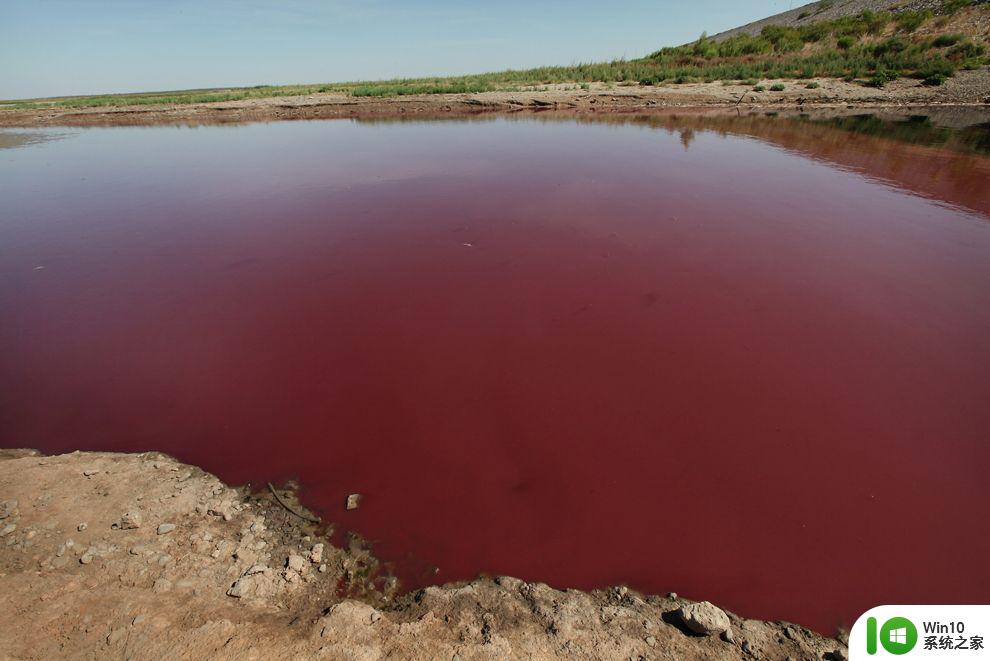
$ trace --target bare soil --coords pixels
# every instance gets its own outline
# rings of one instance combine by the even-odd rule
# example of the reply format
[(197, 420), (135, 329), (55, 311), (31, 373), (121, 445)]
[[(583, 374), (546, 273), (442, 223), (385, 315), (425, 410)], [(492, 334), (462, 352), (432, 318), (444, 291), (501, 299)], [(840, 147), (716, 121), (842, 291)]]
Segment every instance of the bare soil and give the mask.
[[(914, 79), (899, 79), (880, 89), (840, 80), (824, 78), (804, 81), (784, 80), (759, 80), (765, 91), (755, 91), (753, 85), (706, 83), (655, 86), (590, 84), (587, 89), (575, 89), (574, 85), (552, 85), (528, 91), (382, 97), (355, 97), (331, 93), (188, 105), (132, 106), (81, 109), (61, 108), (31, 109), (0, 108), (0, 127), (87, 126), (178, 124), (198, 124), (347, 117), (364, 119), (493, 113), (546, 112), (587, 115), (602, 113), (648, 112), (691, 107), (770, 108), (884, 107), (915, 105), (984, 105), (990, 103), (990, 66), (974, 71), (961, 71), (941, 86), (931, 88)], [(769, 91), (774, 83), (784, 84), (784, 91)], [(818, 83), (818, 88), (808, 89), (809, 83)]]
[[(503, 577), (433, 587), (402, 595), (393, 580), (382, 575), (375, 559), (356, 541), (343, 550), (321, 534), (328, 529), (292, 514), (266, 489), (232, 488), (208, 473), (160, 454), (77, 453), (47, 457), (30, 450), (0, 450), (0, 608), (5, 620), (0, 630), (0, 659), (84, 658), (285, 658), (376, 659), (381, 657), (455, 659), (535, 658), (712, 659), (845, 659), (846, 645), (797, 625), (750, 620), (728, 613), (728, 631), (701, 636), (687, 628), (678, 610), (693, 603), (674, 595), (649, 597), (622, 587), (588, 593)], [(288, 491), (278, 492), (287, 507), (310, 517)]]

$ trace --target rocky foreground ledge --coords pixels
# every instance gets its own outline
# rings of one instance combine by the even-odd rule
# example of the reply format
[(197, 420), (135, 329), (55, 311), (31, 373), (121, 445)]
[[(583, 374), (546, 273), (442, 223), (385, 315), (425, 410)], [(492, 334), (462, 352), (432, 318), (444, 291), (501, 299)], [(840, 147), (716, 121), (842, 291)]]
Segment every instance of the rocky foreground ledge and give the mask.
[(439, 586), (404, 595), (380, 572), (375, 558), (357, 542), (342, 550), (325, 539), (291, 492), (230, 488), (212, 475), (161, 454), (75, 453), (49, 457), (27, 450), (0, 450), (0, 658), (33, 659), (61, 657), (144, 659), (183, 658), (475, 659), (538, 658), (691, 659), (846, 659), (846, 645), (796, 625), (744, 619), (705, 602), (697, 603), (675, 596), (645, 596), (623, 587), (600, 591), (561, 590), (506, 577)]

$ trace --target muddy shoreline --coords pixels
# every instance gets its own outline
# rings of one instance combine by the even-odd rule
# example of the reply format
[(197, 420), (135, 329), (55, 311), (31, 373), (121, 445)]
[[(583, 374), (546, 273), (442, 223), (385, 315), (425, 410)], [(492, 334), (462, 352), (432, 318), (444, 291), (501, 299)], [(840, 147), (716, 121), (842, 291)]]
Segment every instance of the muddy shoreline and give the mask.
[[(593, 84), (586, 90), (576, 90), (571, 86), (550, 86), (533, 91), (379, 97), (353, 97), (334, 93), (214, 103), (164, 106), (127, 106), (108, 108), (52, 108), (32, 109), (0, 108), (0, 127), (87, 126), (147, 126), (167, 124), (197, 125), (284, 120), (337, 118), (378, 119), (525, 113), (592, 116), (598, 114), (707, 110), (802, 109), (883, 108), (911, 106), (987, 106), (990, 102), (990, 67), (974, 71), (963, 71), (939, 87), (929, 87), (916, 80), (900, 79), (880, 89), (833, 79), (806, 81), (762, 81), (766, 88), (777, 82), (785, 86), (784, 92), (756, 91), (750, 85), (707, 83), (660, 86), (613, 86)], [(819, 85), (812, 89), (807, 86), (812, 83)]]
[(313, 524), (288, 510), (307, 514), (288, 487), (275, 499), (267, 489), (232, 488), (208, 473), (159, 453), (123, 454), (85, 451), (51, 457), (29, 450), (1, 450), (0, 459), (0, 604), (7, 615), (0, 646), (12, 658), (96, 658), (111, 655), (139, 659), (179, 655), (261, 658), (313, 656), (324, 658), (379, 658), (383, 656), (477, 659), (504, 658), (605, 658), (812, 659), (845, 658), (845, 645), (795, 624), (751, 620), (673, 595), (647, 596), (621, 586), (595, 591), (561, 590), (508, 577), (484, 578), (403, 593), (356, 538), (345, 549), (331, 543), (324, 524)]

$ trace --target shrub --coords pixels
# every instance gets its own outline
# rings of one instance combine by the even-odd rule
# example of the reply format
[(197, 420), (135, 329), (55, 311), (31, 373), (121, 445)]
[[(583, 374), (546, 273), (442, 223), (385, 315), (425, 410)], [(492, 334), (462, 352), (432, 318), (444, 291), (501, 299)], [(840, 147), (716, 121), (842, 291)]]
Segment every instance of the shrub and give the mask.
[(800, 27), (798, 31), (799, 36), (803, 42), (807, 43), (820, 41), (829, 35), (829, 28), (827, 24), (823, 22), (817, 22), (806, 25)]
[(948, 14), (954, 14), (961, 10), (974, 4), (972, 0), (946, 0), (943, 6), (943, 11)]
[(758, 85), (753, 88), (753, 91), (757, 92), (761, 92), (765, 91), (765, 87), (761, 85)]
[(928, 59), (923, 65), (917, 69), (915, 75), (923, 80), (925, 84), (935, 86), (940, 85), (955, 72), (955, 67), (953, 63), (941, 56), (937, 56)]
[(875, 57), (881, 57), (887, 54), (891, 54), (903, 52), (908, 48), (909, 44), (899, 37), (893, 37), (877, 44), (873, 48), (873, 53)]
[(932, 41), (932, 46), (939, 48), (951, 46), (956, 44), (959, 42), (964, 40), (964, 35), (957, 33), (950, 34), (941, 34)]
[(895, 16), (895, 21), (901, 30), (910, 33), (916, 31), (926, 20), (932, 16), (931, 10), (923, 11), (905, 11), (900, 13)]
[(887, 83), (897, 79), (898, 77), (898, 72), (883, 68), (878, 68), (870, 79), (868, 84), (873, 87), (879, 88), (883, 88)]
[(841, 49), (848, 50), (854, 46), (856, 42), (855, 38), (851, 36), (841, 36), (837, 41), (837, 46)]
[(986, 48), (982, 45), (969, 41), (962, 41), (948, 50), (947, 54), (947, 58), (954, 62), (961, 63), (971, 61), (981, 60), (985, 54)]
[(805, 87), (808, 89), (818, 89), (821, 85), (817, 82), (812, 81), (808, 83)]
[(890, 15), (885, 12), (875, 12), (867, 10), (860, 13), (860, 18), (866, 26), (866, 31), (870, 34), (876, 35), (882, 32), (890, 20)]
[(783, 84), (779, 83), (774, 83), (770, 88), (771, 91), (783, 91), (785, 90), (785, 86)]

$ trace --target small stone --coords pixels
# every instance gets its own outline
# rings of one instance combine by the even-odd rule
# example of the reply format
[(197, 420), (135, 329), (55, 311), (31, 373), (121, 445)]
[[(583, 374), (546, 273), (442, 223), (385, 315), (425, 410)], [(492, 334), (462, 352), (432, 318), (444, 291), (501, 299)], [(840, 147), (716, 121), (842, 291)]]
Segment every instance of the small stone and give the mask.
[(678, 598), (678, 594), (675, 592), (669, 592), (667, 596), (668, 596), (669, 599), (676, 599)]
[(79, 560), (81, 564), (86, 565), (91, 563), (93, 559), (93, 556), (87, 552), (82, 555)]
[(730, 628), (731, 624), (727, 615), (720, 609), (709, 602), (705, 601), (683, 605), (678, 611), (680, 618), (688, 628), (698, 634), (707, 635), (719, 634)]
[(142, 523), (142, 517), (139, 511), (131, 511), (123, 514), (117, 526), (118, 528), (123, 530), (139, 528)]
[(655, 647), (657, 643), (657, 639), (653, 636), (648, 636), (645, 640), (646, 643), (651, 647)]
[(118, 629), (110, 632), (106, 639), (108, 644), (112, 645), (118, 642), (126, 635), (126, 631), (123, 629)]
[(89, 477), (96, 474), (100, 472), (98, 469), (88, 469), (83, 471), (83, 475), (87, 477)]
[(376, 610), (371, 613), (370, 618), (371, 622), (373, 623), (377, 623), (382, 617), (381, 613)]
[(162, 593), (170, 591), (172, 587), (171, 582), (164, 578), (160, 578), (155, 580), (152, 588), (154, 593)]
[(305, 566), (305, 560), (301, 556), (293, 554), (288, 557), (286, 565), (289, 569), (297, 573), (301, 573)]
[(347, 496), (346, 503), (346, 510), (353, 510), (358, 508), (362, 497), (361, 494), (354, 493)]
[(137, 625), (143, 622), (146, 618), (147, 617), (143, 614), (139, 614), (134, 617), (132, 621), (132, 625)]
[(157, 535), (163, 535), (173, 531), (177, 527), (173, 524), (169, 523), (162, 523), (157, 528)]
[(724, 641), (728, 643), (733, 644), (735, 641), (734, 635), (731, 628), (729, 628), (722, 632), (721, 636)]
[(327, 570), (327, 565), (325, 564), (321, 564), (318, 569), (319, 572), (321, 573), (325, 573)]
[(15, 531), (18, 525), (15, 524), (7, 524), (0, 532), (0, 537), (3, 537)]
[(77, 531), (83, 531), (87, 529), (88, 525), (86, 522), (83, 522), (77, 525)]
[(312, 563), (318, 564), (322, 562), (322, 557), (324, 549), (324, 544), (320, 543), (316, 543), (312, 548), (310, 555), (310, 559)]
[(3, 502), (0, 506), (0, 520), (7, 518), (15, 513), (19, 502), (15, 499), (11, 499)]

